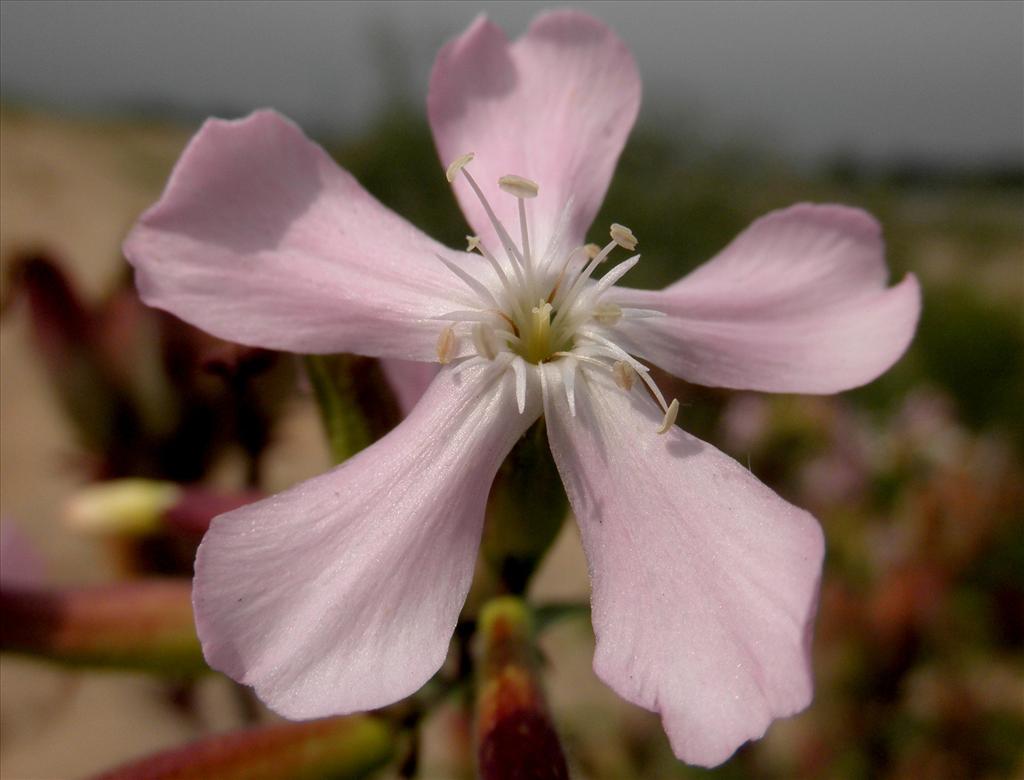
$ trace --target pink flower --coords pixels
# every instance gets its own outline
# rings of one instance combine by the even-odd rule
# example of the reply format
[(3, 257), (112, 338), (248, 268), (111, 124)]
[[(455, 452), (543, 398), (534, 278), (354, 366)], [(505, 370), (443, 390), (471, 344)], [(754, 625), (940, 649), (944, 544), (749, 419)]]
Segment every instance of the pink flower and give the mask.
[(919, 289), (912, 275), (889, 289), (879, 225), (861, 210), (801, 204), (757, 220), (718, 256), (661, 292), (613, 286), (639, 259), (633, 255), (594, 281), (589, 275), (611, 252), (637, 246), (630, 230), (615, 225), (604, 249), (581, 247), (640, 104), (640, 81), (630, 53), (612, 31), (584, 14), (568, 11), (541, 15), (515, 44), (482, 17), (441, 51), (431, 78), (428, 111), (436, 142), (472, 230), (470, 253), (444, 248), (380, 205), (289, 121), (267, 110), (238, 121), (209, 120), (185, 150), (160, 201), (143, 215), (124, 245), (144, 300), (228, 340), (295, 352), (343, 352), (444, 364), (405, 422), (376, 444), (328, 473), (215, 520), (197, 556), (194, 598), (198, 630), (209, 664), (253, 688), (270, 707), (289, 718), (309, 718), (381, 707), (417, 691), (441, 666), (472, 577), (488, 491), (496, 470), (515, 441), (542, 414), (592, 569), (596, 674), (627, 700), (660, 713), (676, 755), (689, 762), (715, 766), (777, 718), (801, 711), (813, 696), (809, 648), (823, 553), (821, 528), (809, 514), (785, 502), (730, 458), (672, 425), (679, 405), (663, 400), (642, 359), (696, 383), (778, 392), (833, 393), (871, 381), (897, 360), (911, 339), (919, 312)]

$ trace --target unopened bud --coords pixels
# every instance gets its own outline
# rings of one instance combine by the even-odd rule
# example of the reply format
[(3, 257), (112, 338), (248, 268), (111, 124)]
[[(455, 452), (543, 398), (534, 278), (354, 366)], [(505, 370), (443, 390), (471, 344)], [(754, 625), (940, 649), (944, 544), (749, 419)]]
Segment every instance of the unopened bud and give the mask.
[(65, 506), (64, 519), (68, 526), (76, 530), (89, 533), (140, 535), (149, 534), (159, 530), (163, 514), (177, 502), (181, 494), (181, 488), (174, 483), (143, 479), (118, 479), (87, 486), (72, 497)]
[(478, 762), (479, 776), (485, 780), (502, 780), (509, 778), (543, 777), (555, 780), (569, 777), (567, 765), (544, 699), (537, 670), (531, 616), (524, 602), (516, 597), (502, 597), (488, 602), (480, 612), (477, 653), (478, 658), (477, 713)]

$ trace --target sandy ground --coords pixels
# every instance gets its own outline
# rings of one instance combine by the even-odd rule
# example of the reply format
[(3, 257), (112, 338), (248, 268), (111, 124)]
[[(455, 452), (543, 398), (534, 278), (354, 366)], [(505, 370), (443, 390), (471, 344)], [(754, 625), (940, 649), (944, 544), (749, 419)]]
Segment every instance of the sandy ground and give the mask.
[[(123, 268), (119, 244), (138, 213), (157, 198), (172, 164), (189, 136), (189, 129), (60, 119), (5, 108), (0, 118), (0, 253), (5, 263), (14, 250), (43, 246), (60, 255), (82, 292), (97, 298)], [(200, 686), (201, 718), (189, 718), (166, 702), (167, 684), (143, 675), (70, 671), (6, 654), (0, 661), (0, 774), (7, 780), (80, 778), (212, 730), (224, 730), (240, 722), (237, 708), (225, 680), (212, 676)], [(75, 444), (30, 344), (24, 307), (16, 307), (5, 315), (0, 333), (0, 516), (16, 524), (43, 553), (51, 581), (62, 583), (98, 582), (112, 577), (111, 563), (97, 542), (74, 535), (61, 527), (61, 506), (83, 482), (74, 469)], [(590, 628), (577, 622), (554, 629), (544, 642), (551, 664), (551, 698), (561, 718), (585, 717), (593, 706), (622, 711), (624, 716), (647, 718), (619, 706), (613, 694), (595, 681), (589, 667)], [(271, 488), (281, 488), (321, 471), (327, 457), (312, 404), (299, 398), (290, 407), (268, 461), (267, 478)], [(574, 529), (570, 523), (535, 584), (537, 593), (553, 598), (587, 599), (586, 568)], [(427, 750), (427, 759), (443, 777), (444, 751)], [(617, 718), (601, 720), (607, 730), (618, 728)], [(447, 728), (439, 717), (432, 727), (437, 734)]]

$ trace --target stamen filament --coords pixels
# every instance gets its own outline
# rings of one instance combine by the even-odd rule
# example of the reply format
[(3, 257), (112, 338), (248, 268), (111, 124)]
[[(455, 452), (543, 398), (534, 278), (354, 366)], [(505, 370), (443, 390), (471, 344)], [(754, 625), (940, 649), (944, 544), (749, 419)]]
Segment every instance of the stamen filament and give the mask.
[(547, 299), (550, 304), (556, 298), (566, 274), (576, 255), (586, 250), (586, 247), (580, 246), (570, 251), (567, 256), (562, 268)]
[(574, 196), (570, 196), (567, 201), (560, 214), (554, 231), (548, 242), (542, 258), (537, 267), (541, 269), (547, 270), (550, 266), (554, 259), (554, 254), (561, 244), (563, 237), (568, 226), (569, 219), (574, 203)]
[(575, 388), (575, 378), (577, 366), (575, 359), (569, 356), (560, 362), (563, 384), (565, 389), (567, 402), (569, 407), (571, 416), (576, 417)]
[(578, 362), (582, 362), (604, 370), (611, 370), (612, 367), (607, 364), (600, 361), (595, 358), (577, 351), (572, 352), (560, 351), (552, 354), (552, 357), (567, 357), (572, 358)]
[(620, 347), (607, 339), (589, 330), (580, 331), (581, 336), (589, 338), (603, 345), (623, 361), (629, 364), (651, 391), (663, 411), (667, 413), (669, 406), (660, 390), (649, 375), (649, 369), (627, 353)]
[(564, 312), (571, 308), (571, 303), (586, 280), (589, 279), (595, 269), (608, 255), (617, 245), (615, 241), (612, 241), (597, 254), (576, 278), (566, 294), (562, 296), (560, 302), (556, 296), (556, 302), (559, 307), (558, 315), (556, 315), (556, 322), (560, 323), (560, 318), (564, 318)]
[(522, 248), (525, 263), (526, 277), (532, 293), (536, 286), (533, 270), (532, 258), (530, 248), (525, 206), (525, 200), (522, 198), (518, 198), (518, 211), (521, 228)]
[(495, 308), (501, 308), (489, 289), (476, 279), (454, 264), (445, 259), (440, 255), (435, 255), (445, 266), (479, 296), (484, 302), (489, 303)]
[(603, 293), (620, 279), (638, 263), (640, 259), (640, 255), (636, 255), (613, 267), (598, 281), (594, 292), (598, 295)]
[(455, 310), (433, 317), (433, 319), (445, 321), (460, 322), (490, 322), (496, 313), (500, 315), (500, 312), (496, 312), (492, 310)]
[(514, 307), (518, 316), (523, 316), (524, 312), (515, 288), (512, 285), (500, 263), (496, 259), (487, 249), (485, 245), (477, 238), (475, 246), (494, 271), (503, 287), (510, 305)]
[(523, 259), (507, 231), (497, 217), (476, 181), (465, 168), (460, 168), (461, 172), (468, 182), (484, 208), (488, 218), (500, 239), (514, 267), (523, 265)]
[(521, 415), (525, 410), (526, 382), (526, 364), (522, 357), (516, 356), (511, 363), (515, 381), (515, 392), (518, 409)]
[(622, 307), (623, 319), (643, 319), (667, 316), (664, 312), (650, 309), (646, 309), (627, 307)]

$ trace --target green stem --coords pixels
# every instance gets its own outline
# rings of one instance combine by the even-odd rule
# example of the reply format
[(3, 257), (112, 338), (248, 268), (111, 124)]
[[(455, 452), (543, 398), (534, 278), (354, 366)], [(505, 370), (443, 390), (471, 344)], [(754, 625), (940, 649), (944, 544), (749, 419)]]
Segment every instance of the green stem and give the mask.
[(308, 355), (303, 358), (305, 368), (316, 397), (332, 457), (335, 463), (340, 463), (367, 447), (391, 429), (400, 420), (400, 413), (393, 394), (376, 360), (350, 355)]

